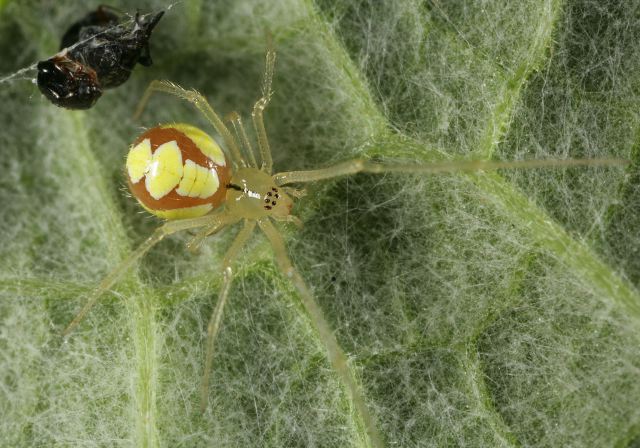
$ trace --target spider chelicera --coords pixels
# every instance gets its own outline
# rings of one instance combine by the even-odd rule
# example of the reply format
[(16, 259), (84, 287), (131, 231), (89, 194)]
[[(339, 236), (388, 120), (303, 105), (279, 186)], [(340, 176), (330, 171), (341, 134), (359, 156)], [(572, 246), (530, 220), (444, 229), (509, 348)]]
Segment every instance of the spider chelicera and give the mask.
[(205, 367), (201, 387), (201, 407), (204, 412), (208, 399), (208, 389), (215, 344), (233, 277), (233, 262), (258, 226), (270, 242), (281, 273), (293, 283), (326, 349), (329, 360), (348, 392), (353, 405), (363, 422), (372, 446), (381, 446), (381, 440), (355, 380), (347, 366), (347, 358), (307, 285), (290, 260), (282, 235), (272, 221), (283, 221), (301, 225), (300, 220), (292, 214), (293, 199), (302, 197), (305, 191), (290, 186), (364, 172), (377, 173), (387, 172), (438, 173), (516, 168), (531, 168), (593, 165), (622, 165), (628, 161), (617, 159), (540, 160), (503, 162), (457, 161), (426, 164), (382, 163), (359, 159), (350, 160), (322, 169), (272, 173), (272, 158), (262, 115), (270, 100), (276, 52), (270, 47), (266, 54), (266, 64), (262, 84), (262, 96), (253, 107), (252, 117), (258, 145), (259, 160), (254, 152), (239, 115), (233, 111), (228, 117), (233, 133), (199, 92), (185, 89), (168, 81), (153, 81), (145, 92), (135, 113), (136, 118), (142, 113), (151, 95), (156, 92), (165, 92), (190, 102), (199, 109), (222, 137), (228, 153), (224, 153), (211, 137), (197, 128), (184, 124), (168, 124), (149, 129), (138, 138), (130, 148), (127, 160), (127, 175), (130, 190), (144, 208), (167, 221), (136, 249), (91, 292), (88, 301), (64, 331), (65, 337), (79, 324), (99, 298), (140, 258), (168, 235), (185, 230), (200, 229), (186, 246), (192, 250), (198, 247), (205, 238), (237, 223), (244, 225), (222, 259), (223, 280), (217, 303), (210, 318), (207, 331)]

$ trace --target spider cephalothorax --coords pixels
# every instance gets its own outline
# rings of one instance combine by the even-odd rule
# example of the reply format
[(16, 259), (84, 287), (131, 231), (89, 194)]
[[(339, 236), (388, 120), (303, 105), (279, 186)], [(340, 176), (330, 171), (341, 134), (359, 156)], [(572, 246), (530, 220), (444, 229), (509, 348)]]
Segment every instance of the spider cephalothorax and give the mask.
[(240, 215), (246, 219), (254, 219), (271, 216), (277, 219), (290, 215), (293, 205), (293, 201), (287, 194), (277, 187), (272, 177), (258, 170), (251, 168), (243, 168), (234, 174), (226, 196), (226, 206), (229, 212)]

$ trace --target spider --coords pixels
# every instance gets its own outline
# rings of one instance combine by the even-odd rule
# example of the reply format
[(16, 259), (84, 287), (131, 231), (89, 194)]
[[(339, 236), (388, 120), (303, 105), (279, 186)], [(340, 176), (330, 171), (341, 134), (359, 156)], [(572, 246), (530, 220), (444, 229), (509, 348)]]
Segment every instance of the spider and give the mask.
[(270, 44), (267, 50), (260, 97), (253, 107), (252, 120), (257, 139), (258, 153), (252, 147), (239, 114), (233, 111), (227, 118), (233, 132), (221, 118), (204, 96), (195, 90), (187, 90), (169, 81), (152, 80), (134, 113), (134, 119), (140, 116), (152, 95), (157, 92), (168, 93), (191, 103), (202, 113), (224, 141), (227, 153), (202, 130), (187, 124), (165, 124), (147, 130), (131, 144), (126, 163), (126, 175), (131, 192), (146, 210), (166, 221), (94, 288), (83, 307), (62, 333), (66, 337), (80, 323), (100, 297), (149, 250), (168, 236), (177, 232), (198, 229), (186, 246), (194, 251), (205, 238), (235, 224), (242, 224), (242, 228), (226, 252), (222, 262), (222, 282), (217, 302), (208, 323), (204, 372), (200, 388), (201, 412), (206, 410), (209, 394), (208, 389), (216, 341), (233, 278), (233, 263), (258, 227), (267, 237), (282, 275), (292, 282), (326, 350), (328, 359), (340, 378), (364, 424), (372, 445), (381, 446), (381, 437), (358, 389), (356, 381), (347, 367), (348, 361), (322, 311), (305, 282), (290, 260), (283, 237), (273, 221), (302, 224), (299, 218), (292, 214), (294, 200), (305, 195), (305, 190), (293, 186), (362, 172), (377, 173), (395, 172), (432, 174), (465, 171), (492, 170), (503, 168), (534, 168), (568, 166), (623, 165), (628, 161), (617, 159), (584, 159), (509, 161), (504, 162), (456, 161), (426, 164), (376, 162), (363, 159), (353, 159), (324, 168), (302, 171), (273, 172), (272, 156), (262, 116), (271, 99), (276, 54)]

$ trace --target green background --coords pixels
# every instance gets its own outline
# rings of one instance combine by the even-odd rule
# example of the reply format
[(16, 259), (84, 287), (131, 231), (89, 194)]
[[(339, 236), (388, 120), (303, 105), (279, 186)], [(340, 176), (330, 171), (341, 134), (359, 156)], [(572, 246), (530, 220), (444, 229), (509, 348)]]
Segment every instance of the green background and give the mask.
[[(192, 107), (164, 94), (154, 98), (139, 124), (130, 117), (148, 81), (164, 78), (203, 92), (223, 115), (235, 109), (246, 117), (258, 95), (268, 29), (273, 34), (278, 55), (273, 100), (265, 116), (277, 170), (318, 167), (357, 156), (424, 161), (470, 156), (480, 159), (639, 157), (640, 2), (587, 0), (347, 1), (184, 1), (170, 8), (152, 38), (153, 67), (138, 67), (129, 82), (105, 94), (91, 111), (71, 112), (51, 106), (27, 79), (0, 85), (0, 446), (332, 447), (369, 446), (369, 440), (292, 286), (279, 275), (266, 240), (260, 235), (243, 251), (225, 315), (214, 366), (209, 410), (199, 415), (198, 389), (203, 367), (203, 340), (220, 281), (220, 259), (237, 228), (209, 240), (196, 256), (183, 249), (189, 235), (172, 237), (157, 247), (97, 305), (65, 344), (59, 334), (84, 302), (87, 292), (158, 225), (126, 192), (122, 168), (128, 145), (144, 126), (179, 120), (211, 129)], [(283, 226), (292, 259), (312, 289), (345, 351), (386, 446), (585, 446), (640, 447), (640, 335), (638, 175), (634, 165), (627, 168), (576, 168), (443, 176), (363, 175), (312, 185), (293, 210), (306, 222), (302, 230)], [(65, 29), (88, 11), (82, 1), (0, 1), (0, 73), (9, 73), (53, 54)], [(147, 1), (135, 5), (145, 12), (167, 4)]]

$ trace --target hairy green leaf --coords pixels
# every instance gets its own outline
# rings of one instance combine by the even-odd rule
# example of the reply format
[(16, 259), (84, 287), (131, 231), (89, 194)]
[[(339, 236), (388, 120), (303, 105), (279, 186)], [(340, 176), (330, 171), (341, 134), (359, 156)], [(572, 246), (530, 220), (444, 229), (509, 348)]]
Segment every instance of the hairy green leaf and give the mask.
[[(54, 107), (26, 80), (0, 84), (0, 167), (0, 447), (56, 446), (272, 446), (329, 447), (372, 446), (361, 416), (326, 357), (325, 349), (294, 288), (278, 271), (266, 240), (259, 235), (242, 251), (214, 361), (209, 410), (201, 416), (197, 394), (204, 364), (203, 342), (220, 283), (220, 261), (236, 229), (210, 239), (196, 256), (183, 249), (189, 235), (174, 236), (158, 246), (94, 308), (66, 343), (59, 333), (85, 302), (87, 292), (158, 225), (126, 194), (122, 166), (127, 147), (142, 127), (168, 121), (190, 122), (214, 132), (194, 108), (170, 96), (156, 96), (138, 124), (130, 116), (150, 79), (166, 79), (203, 92), (223, 115), (235, 109), (246, 117), (258, 96), (268, 29), (278, 52), (273, 100), (265, 115), (277, 171), (325, 166), (354, 157), (429, 161), (467, 157), (502, 160), (541, 158), (624, 157), (635, 162), (627, 168), (573, 168), (430, 176), (394, 174), (360, 175), (312, 185), (293, 210), (306, 222), (302, 230), (282, 226), (293, 259), (333, 327), (385, 446), (638, 446), (640, 442), (640, 361), (639, 180), (640, 4), (639, 0), (413, 1), (338, 0), (192, 1), (175, 4), (161, 21), (152, 39), (153, 67), (137, 69), (127, 84), (106, 93), (93, 109), (74, 113)], [(67, 1), (0, 1), (0, 71), (7, 74), (55, 53), (63, 31), (86, 11), (86, 6)], [(145, 12), (169, 6), (152, 0), (135, 5)]]

